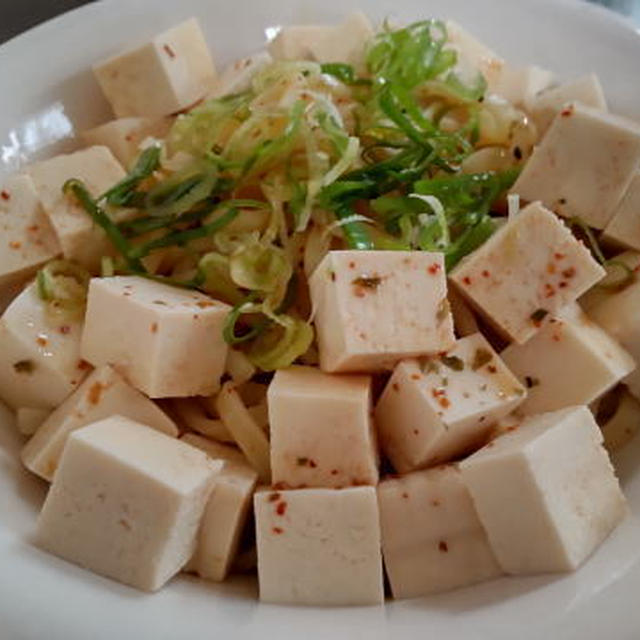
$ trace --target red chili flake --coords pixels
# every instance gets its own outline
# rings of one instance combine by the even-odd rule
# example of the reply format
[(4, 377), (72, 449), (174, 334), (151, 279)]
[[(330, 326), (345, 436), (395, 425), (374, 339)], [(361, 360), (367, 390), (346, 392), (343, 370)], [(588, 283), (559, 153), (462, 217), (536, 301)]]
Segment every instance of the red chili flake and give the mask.
[(197, 306), (202, 309), (215, 306), (215, 303), (211, 301), (200, 301), (196, 303), (196, 307)]
[(172, 59), (176, 57), (176, 55), (173, 49), (167, 44), (166, 43), (163, 47), (164, 50), (171, 59), (172, 57)]
[(3, 190), (0, 192), (0, 196), (1, 196), (3, 200), (9, 200), (10, 198), (11, 197), (9, 192), (5, 190)]
[(400, 495), (402, 495), (402, 498), (407, 499), (408, 499), (409, 496), (407, 492), (404, 492)]
[(444, 553), (448, 552), (448, 545), (445, 541), (441, 541), (438, 543), (438, 547), (439, 551)]
[(566, 255), (562, 253), (557, 252), (555, 253), (554, 254), (554, 258), (557, 260), (561, 260), (565, 258), (566, 256)]
[(569, 105), (571, 106), (567, 107), (561, 111), (561, 116), (566, 117), (573, 115), (574, 109), (573, 105)]
[(48, 340), (44, 337), (42, 336), (38, 336), (36, 339), (37, 344), (42, 347), (44, 347), (48, 344)]
[(284, 532), (282, 528), (278, 527), (273, 527), (272, 530), (274, 534), (278, 534), (278, 535), (283, 533)]
[(555, 274), (556, 270), (556, 268), (554, 264), (550, 263), (547, 266), (547, 272), (550, 274)]
[(493, 374), (497, 373), (497, 367), (493, 365), (489, 365), (487, 368), (488, 372)]
[(335, 476), (336, 474), (337, 476), (339, 472), (338, 469), (332, 469), (330, 473)]
[(568, 285), (569, 284), (565, 281), (563, 281), (558, 284), (559, 288), (566, 288)]
[(36, 233), (39, 229), (39, 225), (31, 225), (26, 229), (30, 232)]
[(399, 392), (400, 388), (397, 382), (392, 384), (392, 389), (397, 392)]
[(125, 134), (125, 141), (129, 142), (133, 141), (133, 136), (131, 134), (127, 134), (126, 136)]
[(277, 515), (282, 516), (284, 516), (287, 508), (287, 502), (282, 501), (278, 503), (276, 507), (276, 511)]
[(158, 329), (158, 325), (155, 321), (151, 326), (151, 332), (153, 333), (157, 333)]
[(560, 340), (560, 336), (558, 334), (554, 334), (552, 337), (552, 340), (556, 342), (559, 342)]
[(483, 270), (482, 272), (482, 276), (486, 278), (490, 277), (490, 272), (487, 270)]
[(22, 246), (21, 242), (17, 241), (11, 241), (8, 246), (12, 249), (18, 249)]
[[(283, 490), (287, 489), (287, 483), (283, 482), (278, 482), (273, 485), (273, 489), (278, 490)], [(274, 499), (276, 500), (279, 499), (279, 495), (278, 497)]]
[(97, 405), (100, 401), (101, 395), (104, 388), (105, 388), (103, 384), (99, 382), (95, 382), (90, 388), (88, 393), (87, 398), (90, 404)]
[(576, 270), (573, 266), (569, 268), (562, 271), (562, 276), (568, 279), (570, 279), (576, 275)]
[(270, 495), (268, 499), (269, 502), (274, 502), (279, 500), (281, 496), (282, 495), (278, 492), (275, 492)]
[(356, 266), (354, 261), (350, 261), (348, 265), (350, 269), (354, 269), (355, 267)]
[(82, 359), (78, 361), (77, 365), (76, 365), (78, 369), (84, 371), (89, 370), (91, 369), (91, 365), (85, 360)]
[(431, 505), (432, 506), (436, 507), (440, 506), (441, 503), (440, 502), (438, 499), (432, 499), (430, 503)]
[(411, 374), (411, 376), (410, 376), (412, 380), (417, 380), (421, 379), (421, 375), (419, 374), (413, 373), (415, 374)]
[(441, 269), (441, 265), (437, 263), (434, 263), (428, 267), (428, 272), (433, 275), (437, 274), (440, 270)]
[(71, 329), (71, 327), (67, 325), (63, 325), (58, 328), (59, 333), (66, 335), (70, 333)]
[(469, 286), (470, 285), (472, 284), (471, 278), (467, 276), (465, 276), (462, 280), (464, 284)]
[(330, 277), (331, 281), (335, 282), (336, 280), (336, 276), (335, 272), (331, 271), (330, 273)]
[(451, 403), (446, 397), (442, 397), (438, 399), (438, 403), (439, 403), (441, 407), (446, 408), (450, 407)]
[(544, 289), (545, 287), (545, 298), (550, 298), (554, 296), (556, 292), (555, 287), (554, 288), (552, 284), (546, 283)]
[(413, 434), (415, 435), (419, 435), (419, 430), (417, 429), (413, 429)]

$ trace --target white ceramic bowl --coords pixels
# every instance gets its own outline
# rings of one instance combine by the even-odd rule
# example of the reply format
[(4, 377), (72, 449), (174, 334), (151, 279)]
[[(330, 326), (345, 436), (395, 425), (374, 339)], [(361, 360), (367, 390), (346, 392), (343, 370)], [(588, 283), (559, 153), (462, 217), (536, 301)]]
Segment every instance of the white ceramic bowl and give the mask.
[[(503, 579), (431, 598), (388, 603), (386, 607), (326, 610), (270, 606), (257, 603), (255, 583), (240, 578), (218, 586), (182, 576), (156, 595), (146, 595), (91, 574), (37, 550), (28, 543), (46, 487), (21, 469), (17, 458), (20, 443), (7, 412), (0, 410), (0, 640), (197, 639), (213, 638), (354, 639), (445, 637), (449, 640), (488, 639), (628, 639), (640, 637), (640, 521), (640, 441), (633, 444), (615, 460), (633, 513), (586, 565), (573, 575)], [(640, 85), (637, 74), (640, 57), (640, 37), (629, 23), (597, 7), (566, 0), (397, 0), (393, 4), (375, 0), (232, 0), (107, 0), (67, 14), (0, 46), (0, 174), (8, 174), (35, 157), (72, 147), (75, 132), (109, 119), (109, 111), (90, 74), (91, 63), (193, 14), (200, 19), (219, 65), (262, 47), (266, 28), (289, 23), (337, 20), (351, 9), (362, 8), (376, 21), (388, 16), (409, 21), (430, 16), (456, 19), (515, 64), (535, 63), (569, 77), (593, 70), (600, 75), (612, 110), (640, 119)]]

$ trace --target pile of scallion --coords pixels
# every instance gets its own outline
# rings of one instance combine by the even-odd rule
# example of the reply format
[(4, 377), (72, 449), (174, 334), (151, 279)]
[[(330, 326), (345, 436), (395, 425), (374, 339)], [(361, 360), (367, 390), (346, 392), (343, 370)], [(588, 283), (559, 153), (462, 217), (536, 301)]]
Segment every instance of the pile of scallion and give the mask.
[[(511, 154), (515, 129), (522, 124), (522, 115), (509, 105), (485, 99), (486, 82), (479, 73), (463, 80), (455, 51), (447, 45), (446, 27), (439, 21), (424, 21), (396, 30), (385, 27), (369, 44), (360, 69), (346, 64), (318, 64), (311, 62), (275, 62), (256, 74), (249, 91), (205, 102), (177, 118), (166, 140), (147, 146), (125, 179), (95, 199), (79, 180), (69, 180), (63, 187), (112, 240), (115, 256), (104, 258), (102, 275), (135, 274), (177, 286), (198, 289), (233, 306), (223, 335), (229, 344), (244, 351), (257, 366), (266, 371), (287, 366), (297, 359), (313, 362), (314, 352), (306, 278), (329, 248), (443, 251), (448, 269), (491, 236), (495, 226), (492, 208), (516, 177), (523, 153)], [(511, 161), (498, 169), (475, 173), (464, 168), (469, 158), (481, 148), (501, 149)]]

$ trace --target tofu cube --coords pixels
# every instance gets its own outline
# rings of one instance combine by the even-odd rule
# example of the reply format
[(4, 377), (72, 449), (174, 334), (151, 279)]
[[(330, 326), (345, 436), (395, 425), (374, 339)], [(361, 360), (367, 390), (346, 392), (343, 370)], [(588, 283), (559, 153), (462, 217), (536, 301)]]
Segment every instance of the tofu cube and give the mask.
[[(257, 473), (250, 468), (246, 462), (238, 462), (235, 453), (241, 456), (240, 452), (234, 452), (232, 447), (227, 447), (198, 436), (187, 434), (181, 440), (207, 453), (212, 459), (225, 461), (224, 467), (216, 476), (213, 490), (208, 502), (200, 527), (196, 549), (185, 570), (194, 572), (203, 578), (215, 581), (223, 581), (226, 577), (237, 553), (242, 534), (246, 525), (252, 504), (252, 498), (258, 478)], [(232, 454), (219, 450), (223, 448), (231, 450)]]
[(510, 191), (527, 201), (541, 200), (546, 206), (566, 218), (579, 217), (585, 223), (597, 229), (605, 229), (640, 165), (640, 125), (632, 121), (587, 107), (579, 103), (571, 103), (563, 108), (554, 120), (520, 174)]
[(217, 98), (242, 92), (250, 89), (253, 76), (260, 71), (273, 62), (272, 56), (266, 51), (262, 51), (258, 53), (244, 58), (239, 59), (228, 65), (218, 77), (213, 89), (207, 98)]
[(254, 494), (260, 599), (267, 603), (327, 606), (382, 604), (384, 597), (380, 543), (379, 515), (375, 487), (357, 487), (344, 489), (305, 489), (285, 491), (262, 491)]
[(381, 524), (382, 546), (384, 563), (394, 598), (412, 598), (445, 591), (491, 579), (502, 574), (476, 512), (469, 493), (456, 466), (449, 465), (412, 473), (401, 477), (382, 480), (377, 490)]
[(365, 47), (374, 34), (371, 24), (363, 12), (358, 11), (349, 14), (341, 24), (335, 26), (323, 25), (296, 25), (282, 28), (268, 46), (268, 52), (276, 60), (310, 60), (322, 63), (330, 63), (335, 62), (352, 64), (357, 67), (363, 66)]
[(46, 214), (57, 235), (65, 258), (75, 261), (91, 271), (96, 272), (99, 268), (101, 257), (105, 255), (113, 255), (113, 247), (102, 229), (95, 224), (87, 212), (74, 199), (62, 193), (63, 184), (70, 178), (76, 178), (84, 182), (87, 188), (93, 196), (97, 197), (124, 177), (125, 171), (107, 147), (95, 146), (67, 155), (62, 155), (31, 165), (27, 170), (33, 181)]
[(461, 293), (509, 339), (523, 345), (543, 324), (547, 317), (575, 300), (605, 275), (605, 271), (593, 258), (587, 249), (554, 214), (537, 202), (529, 205), (497, 231), (485, 244), (462, 260), (449, 275)]
[(189, 107), (205, 96), (212, 87), (216, 77), (216, 71), (205, 38), (196, 19), (192, 18), (157, 35), (149, 42), (94, 65), (93, 69), (96, 79), (118, 118), (136, 116), (153, 118), (167, 116)]
[(169, 118), (154, 119), (138, 117), (127, 117), (113, 120), (99, 126), (83, 132), (82, 137), (87, 145), (101, 145), (109, 148), (113, 155), (123, 167), (130, 168), (134, 164), (141, 152), (141, 145), (149, 137), (161, 139), (167, 135), (173, 120)]
[(109, 366), (105, 365), (93, 371), (84, 381), (42, 424), (31, 440), (24, 447), (21, 454), (22, 461), (29, 470), (48, 481), (52, 481), (70, 433), (82, 427), (117, 414), (135, 421), (174, 437), (178, 436), (178, 429), (171, 419), (154, 403), (130, 385)]
[[(636, 363), (640, 363), (640, 324), (637, 320), (640, 316), (640, 282), (636, 279), (621, 291), (614, 293), (598, 304), (590, 308), (588, 313), (590, 318), (599, 325), (628, 351), (634, 359)], [(624, 380), (629, 390), (636, 398), (640, 399), (640, 369), (636, 367)]]
[(181, 569), (193, 553), (199, 524), (209, 496), (215, 476), (223, 464), (213, 462), (201, 451), (140, 424), (119, 416), (114, 416), (71, 433), (65, 448), (58, 471), (38, 519), (37, 542), (43, 549), (99, 574), (145, 591), (156, 591)]
[(616, 208), (610, 221), (603, 232), (602, 238), (613, 244), (632, 249), (640, 250), (640, 174), (636, 174), (633, 178), (625, 194), (619, 204)]
[(517, 107), (528, 111), (535, 102), (537, 95), (549, 87), (554, 82), (554, 76), (552, 72), (534, 65), (518, 68), (505, 65), (502, 70), (493, 88), (494, 92)]
[(0, 247), (0, 287), (8, 286), (15, 282), (31, 277), (41, 265), (59, 255), (61, 249), (55, 233), (41, 206), (39, 198), (32, 180), (26, 175), (14, 175), (7, 180), (0, 191), (0, 233), (2, 240)]
[(223, 324), (230, 307), (197, 292), (183, 290), (136, 276), (122, 276), (109, 278), (93, 278), (90, 284), (85, 326), (82, 338), (82, 353), (84, 358), (95, 365), (112, 364), (132, 385), (153, 398), (210, 395), (219, 389), (221, 376), (224, 370), (227, 348), (222, 335)]
[(58, 405), (80, 384), (91, 368), (80, 356), (80, 346), (82, 323), (52, 314), (38, 295), (36, 284), (31, 284), (12, 302), (0, 319), (0, 396), (11, 408), (27, 407), (51, 409)]
[(311, 298), (315, 312), (315, 324), (320, 356), (320, 367), (327, 372), (377, 371), (390, 368), (401, 359), (445, 351), (454, 344), (453, 322), (447, 299), (447, 287), (442, 253), (391, 251), (330, 251), (309, 278)]
[(507, 368), (482, 335), (478, 333), (461, 339), (446, 355), (421, 361), (407, 360), (398, 364), (375, 409), (375, 419), (382, 448), (398, 472), (402, 473), (439, 464), (466, 453), (483, 443), (495, 422), (515, 409), (525, 398), (525, 389)]
[(607, 454), (602, 445), (602, 434), (586, 406), (569, 408), (529, 417), (516, 429), (494, 440), (460, 465), (463, 479), (469, 490), (498, 562), (507, 574), (525, 574), (574, 570), (593, 552), (626, 515), (626, 504)]
[(603, 89), (596, 74), (589, 74), (576, 79), (548, 89), (538, 94), (530, 105), (530, 113), (540, 136), (544, 135), (556, 116), (568, 103), (578, 103), (602, 112), (608, 111)]
[(20, 434), (31, 437), (51, 413), (48, 409), (41, 409), (29, 407), (19, 407), (16, 412), (16, 425)]
[(271, 464), (273, 485), (281, 483), (289, 487), (341, 487), (355, 485), (375, 485), (378, 481), (377, 453), (376, 440), (371, 418), (371, 379), (367, 376), (330, 375), (312, 367), (294, 366), (276, 372), (268, 391), (268, 403), (271, 440)]
[(528, 415), (557, 410), (568, 406), (588, 404), (613, 387), (636, 367), (631, 355), (626, 351), (609, 335), (592, 321), (576, 306), (572, 316), (566, 312), (555, 316), (532, 338), (524, 345), (511, 344), (501, 353), (501, 357), (509, 368), (528, 389), (527, 399), (518, 408), (519, 413)]
[(448, 39), (448, 47), (456, 51), (458, 58), (457, 64), (458, 70), (464, 77), (480, 72), (486, 79), (489, 92), (493, 93), (498, 85), (504, 69), (504, 60), (488, 47), (456, 22), (449, 20), (446, 24)]

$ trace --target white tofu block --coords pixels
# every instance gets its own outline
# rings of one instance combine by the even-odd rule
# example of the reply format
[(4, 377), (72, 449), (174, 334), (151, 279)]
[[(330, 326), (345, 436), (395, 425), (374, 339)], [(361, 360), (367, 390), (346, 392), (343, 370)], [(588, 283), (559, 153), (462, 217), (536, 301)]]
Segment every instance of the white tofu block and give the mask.
[(352, 376), (327, 374), (313, 367), (294, 366), (276, 372), (268, 392), (269, 421), (271, 428), (271, 464), (273, 484), (282, 484), (288, 487), (340, 487), (356, 485), (375, 485), (378, 481), (377, 450), (371, 415), (371, 380), (369, 376)]
[(92, 196), (97, 197), (111, 187), (125, 176), (125, 171), (107, 147), (95, 146), (67, 155), (62, 155), (31, 165), (27, 170), (33, 181), (46, 214), (57, 235), (65, 258), (75, 261), (91, 271), (98, 271), (102, 255), (113, 255), (113, 247), (102, 229), (94, 224), (88, 213), (73, 199), (62, 192), (62, 188), (67, 179), (76, 178), (83, 181)]
[(250, 466), (246, 458), (240, 449), (235, 446), (219, 442), (210, 438), (193, 433), (185, 433), (179, 438), (184, 442), (202, 450), (214, 459), (219, 459), (237, 466)]
[[(584, 294), (579, 299), (580, 306), (589, 314), (592, 308), (596, 307), (621, 291), (627, 284), (631, 284), (638, 276), (637, 275), (640, 270), (640, 253), (633, 251), (626, 251), (614, 256), (612, 260), (613, 264), (608, 265), (608, 275), (601, 281), (592, 287)], [(632, 280), (628, 282), (628, 272), (623, 264), (632, 272)]]
[(173, 437), (177, 437), (178, 429), (171, 419), (154, 403), (130, 385), (110, 366), (104, 365), (93, 371), (84, 381), (42, 424), (34, 436), (24, 447), (21, 454), (22, 461), (29, 470), (48, 481), (52, 481), (59, 463), (65, 445), (71, 433), (82, 427), (117, 414), (145, 425)]
[(87, 145), (101, 145), (109, 148), (117, 160), (126, 168), (130, 168), (141, 153), (141, 145), (147, 138), (151, 137), (162, 140), (167, 134), (173, 121), (169, 118), (154, 119), (137, 117), (130, 117), (113, 120), (94, 128), (82, 132), (82, 137)]
[(577, 314), (570, 318), (563, 314), (554, 316), (524, 345), (511, 344), (500, 354), (505, 363), (527, 388), (527, 397), (517, 410), (520, 414), (528, 415), (556, 410), (569, 406), (588, 404), (613, 387), (636, 367), (631, 355), (626, 351), (609, 335), (578, 309)]
[(50, 411), (47, 409), (41, 409), (29, 407), (19, 407), (16, 412), (16, 426), (21, 434), (27, 436), (32, 436), (49, 415)]
[(414, 472), (401, 477), (382, 480), (377, 489), (381, 526), (383, 558), (394, 599), (412, 598), (445, 591), (491, 579), (502, 574), (487, 539), (459, 470), (454, 466), (443, 466), (424, 471)]
[(519, 108), (529, 111), (534, 103), (538, 94), (551, 86), (555, 76), (551, 71), (532, 65), (520, 68), (504, 65), (498, 79), (492, 88), (495, 93)]
[(541, 137), (545, 133), (558, 113), (569, 103), (578, 103), (603, 112), (607, 112), (607, 106), (603, 90), (596, 74), (589, 74), (576, 79), (548, 89), (537, 95), (530, 105), (530, 113)]
[(238, 462), (235, 454), (243, 455), (239, 452), (220, 451), (222, 447), (234, 451), (232, 447), (226, 447), (195, 435), (185, 435), (182, 440), (208, 454), (212, 459), (225, 461), (223, 469), (215, 476), (214, 487), (201, 522), (196, 549), (185, 570), (194, 572), (206, 579), (214, 581), (223, 581), (226, 577), (237, 553), (241, 537), (249, 516), (253, 495), (258, 478), (257, 473), (250, 468), (246, 462)]
[(154, 37), (150, 42), (96, 64), (93, 68), (94, 74), (113, 110), (118, 118), (131, 116), (160, 117), (175, 113), (192, 105), (205, 96), (212, 87), (216, 77), (216, 71), (204, 36), (196, 19), (191, 18)]
[(371, 24), (366, 16), (360, 11), (349, 14), (341, 24), (333, 26), (323, 25), (304, 25), (284, 27), (268, 45), (268, 52), (276, 60), (310, 60), (322, 63), (338, 62), (351, 64), (360, 67), (364, 62), (365, 47), (374, 34)]
[(82, 356), (94, 365), (111, 364), (134, 386), (153, 398), (209, 395), (218, 390), (227, 354), (227, 347), (222, 335), (223, 324), (230, 307), (197, 292), (183, 290), (136, 276), (124, 276), (108, 278), (93, 278), (90, 284), (85, 326), (82, 338)]
[(228, 95), (237, 94), (250, 89), (253, 76), (260, 71), (273, 62), (272, 56), (266, 51), (262, 51), (248, 57), (239, 59), (228, 65), (218, 77), (213, 89), (207, 98), (219, 98)]
[(633, 178), (625, 194), (619, 204), (614, 211), (613, 216), (603, 232), (602, 239), (608, 241), (613, 244), (631, 249), (640, 250), (640, 174), (636, 174)]
[[(640, 281), (636, 280), (621, 291), (612, 294), (604, 300), (589, 309), (589, 317), (599, 325), (625, 348), (629, 352), (636, 362), (640, 364), (640, 324), (637, 320), (640, 316)], [(635, 397), (640, 399), (640, 369), (636, 367), (634, 371), (625, 378), (624, 382)]]
[(45, 304), (38, 296), (36, 284), (31, 284), (11, 303), (0, 320), (0, 396), (11, 408), (27, 407), (51, 409), (60, 404), (71, 391), (80, 384), (91, 368), (80, 356), (80, 344), (83, 322), (59, 317), (50, 313)]
[(193, 552), (199, 525), (217, 472), (221, 469), (223, 463), (215, 463), (201, 451), (140, 424), (119, 416), (114, 416), (74, 432), (69, 438), (61, 463), (38, 520), (37, 544), (46, 550), (92, 571), (145, 591), (154, 591), (160, 588), (185, 565)]
[(585, 223), (597, 229), (605, 229), (639, 167), (640, 159), (640, 124), (572, 102), (564, 107), (554, 120), (520, 174), (511, 191), (527, 201), (541, 200), (546, 206), (566, 218), (578, 217)]
[(454, 344), (453, 322), (447, 299), (447, 287), (442, 253), (391, 251), (330, 251), (309, 279), (311, 298), (315, 312), (315, 326), (319, 346), (320, 366), (326, 372), (378, 371), (391, 368), (400, 359), (445, 351)]
[(515, 409), (525, 398), (525, 389), (507, 368), (480, 333), (460, 339), (445, 356), (421, 361), (407, 360), (398, 364), (375, 409), (375, 419), (382, 448), (398, 472), (405, 472), (438, 464), (468, 452), (483, 443), (495, 422)]
[(345, 489), (305, 489), (286, 491), (262, 491), (254, 494), (260, 599), (267, 603), (327, 606), (382, 604), (384, 597), (380, 543), (379, 518), (375, 487), (358, 487)]
[(516, 429), (494, 440), (459, 466), (493, 550), (503, 570), (511, 575), (575, 570), (600, 544), (626, 515), (626, 504), (607, 454), (602, 445), (602, 434), (586, 406), (569, 408), (528, 418)]
[(449, 19), (446, 24), (449, 46), (458, 53), (458, 66), (463, 75), (471, 75), (479, 70), (487, 81), (489, 93), (493, 93), (495, 87), (499, 84), (504, 66), (504, 60), (485, 44), (481, 42), (459, 24)]
[(0, 191), (0, 235), (2, 239), (0, 246), (0, 287), (4, 287), (16, 281), (23, 280), (32, 276), (41, 265), (57, 256), (61, 250), (56, 234), (43, 210), (32, 180), (28, 175), (16, 175), (7, 179)]
[(611, 454), (625, 447), (637, 434), (640, 430), (640, 402), (622, 387), (612, 391), (609, 395), (599, 400), (595, 414), (597, 420), (600, 426), (604, 440), (603, 444), (607, 451)]
[(457, 286), (460, 292), (500, 330), (510, 339), (520, 344), (525, 343), (544, 324), (545, 318), (572, 302), (604, 276), (605, 272), (582, 243), (577, 240), (563, 222), (536, 201), (528, 206), (494, 233), (486, 243), (462, 260), (450, 274), (450, 278)]

